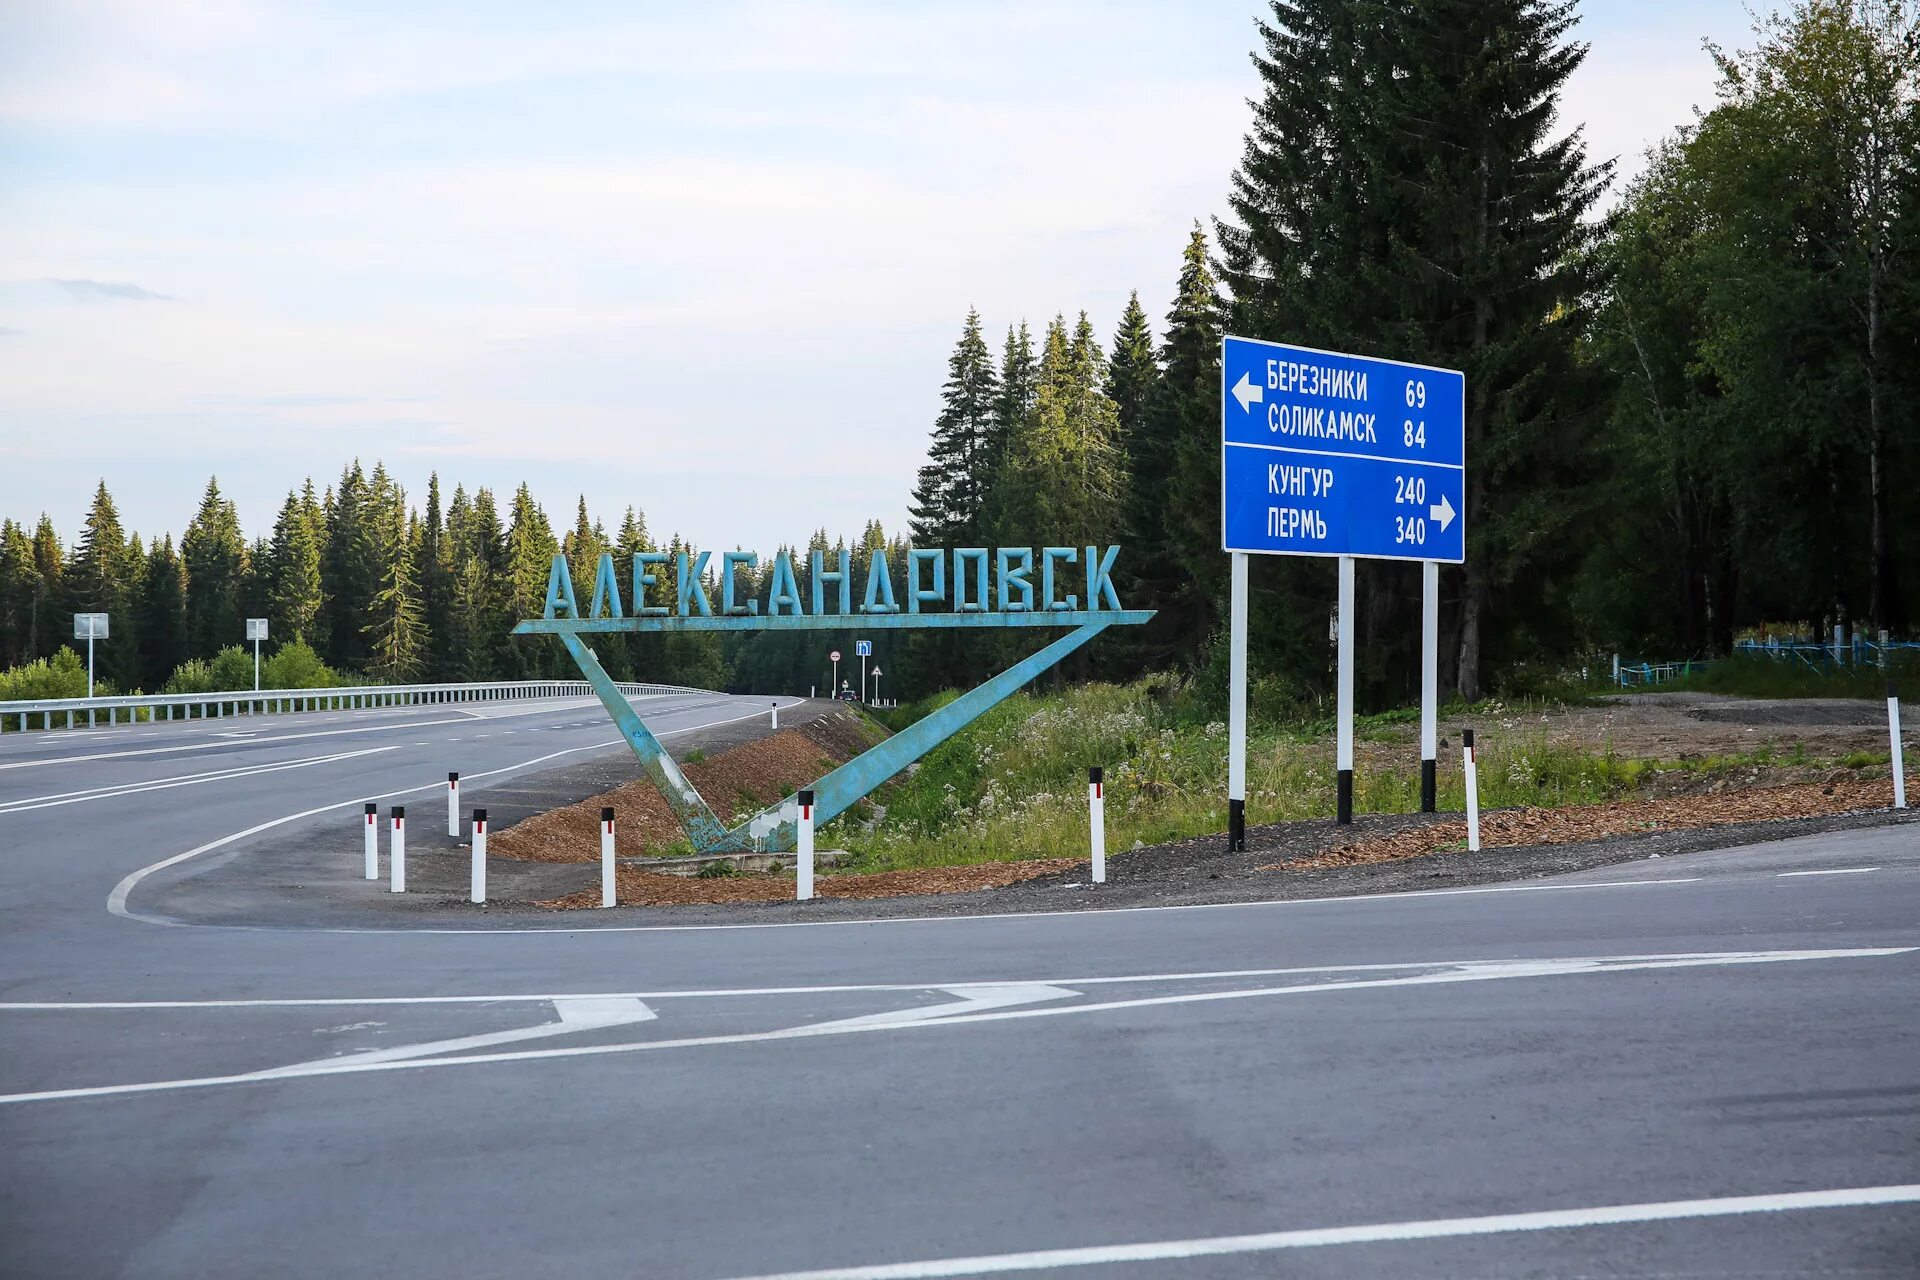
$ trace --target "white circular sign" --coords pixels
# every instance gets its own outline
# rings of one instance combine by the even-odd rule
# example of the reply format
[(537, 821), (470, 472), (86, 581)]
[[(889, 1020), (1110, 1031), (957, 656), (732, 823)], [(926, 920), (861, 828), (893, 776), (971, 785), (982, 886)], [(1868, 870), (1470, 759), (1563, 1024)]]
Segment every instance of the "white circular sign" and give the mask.
[(841, 659), (841, 653), (837, 650), (830, 651), (830, 661), (837, 662)]

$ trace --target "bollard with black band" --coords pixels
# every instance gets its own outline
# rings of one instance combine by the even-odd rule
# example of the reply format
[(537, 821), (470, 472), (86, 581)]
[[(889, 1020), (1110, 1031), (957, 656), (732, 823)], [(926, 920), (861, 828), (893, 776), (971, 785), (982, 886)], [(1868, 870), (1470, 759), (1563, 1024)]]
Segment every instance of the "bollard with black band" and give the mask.
[(1895, 809), (1905, 809), (1907, 804), (1901, 722), (1900, 703), (1897, 685), (1890, 679), (1887, 684), (1887, 694), (1891, 748), (1891, 761)]
[(616, 905), (615, 812), (612, 807), (603, 807), (601, 814), (601, 907), (606, 908)]
[(814, 895), (814, 813), (815, 797), (812, 789), (802, 789), (797, 794), (798, 810), (796, 844), (796, 900), (810, 900)]
[(459, 772), (448, 772), (447, 808), (448, 836), (457, 840), (460, 833), (458, 812), (459, 798)]
[(487, 811), (483, 808), (476, 808), (472, 815), (471, 876), (470, 901), (477, 904), (484, 903), (486, 899)]
[(401, 893), (406, 891), (405, 853), (404, 806), (394, 806), (391, 811), (390, 864), (390, 892)]
[(1477, 790), (1477, 756), (1474, 730), (1465, 729), (1462, 736), (1469, 851), (1478, 852), (1480, 847), (1479, 804)]
[(1089, 793), (1091, 848), (1091, 879), (1094, 884), (1103, 884), (1106, 879), (1106, 864), (1104, 818), (1104, 793), (1103, 770), (1100, 766), (1089, 767)]
[(367, 880), (376, 880), (378, 876), (378, 805), (370, 802), (365, 805), (364, 834), (364, 875)]

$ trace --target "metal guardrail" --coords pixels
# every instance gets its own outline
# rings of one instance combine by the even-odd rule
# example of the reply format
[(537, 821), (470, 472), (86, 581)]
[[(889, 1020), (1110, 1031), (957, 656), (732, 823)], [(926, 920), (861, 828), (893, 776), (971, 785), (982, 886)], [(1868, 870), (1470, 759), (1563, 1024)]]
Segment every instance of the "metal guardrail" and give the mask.
[[(1734, 643), (1734, 656), (1744, 658), (1765, 658), (1804, 666), (1822, 675), (1886, 667), (1904, 653), (1920, 652), (1920, 641), (1872, 640), (1856, 635), (1851, 641), (1834, 644), (1815, 639), (1773, 639), (1766, 641), (1745, 640)], [(1719, 660), (1706, 658), (1665, 662), (1619, 662), (1616, 679), (1621, 688), (1652, 686), (1711, 667)]]
[[(190, 719), (396, 706), (431, 705), (596, 696), (586, 681), (542, 680), (250, 691), (224, 691), (195, 694), (161, 694), (0, 702), (0, 732), (9, 732), (8, 723), (25, 732), (37, 715), (42, 730), (96, 725), (102, 712), (108, 725), (120, 723), (123, 710), (127, 724), (136, 722), (144, 710), (148, 721)], [(617, 688), (628, 697), (713, 691), (664, 684), (620, 683)]]

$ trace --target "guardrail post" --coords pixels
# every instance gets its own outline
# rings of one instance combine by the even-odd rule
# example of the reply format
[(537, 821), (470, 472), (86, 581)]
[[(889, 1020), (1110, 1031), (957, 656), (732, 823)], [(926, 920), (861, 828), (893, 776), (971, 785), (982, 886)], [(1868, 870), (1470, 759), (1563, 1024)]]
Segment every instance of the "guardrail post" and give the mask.
[(405, 858), (404, 806), (394, 806), (391, 811), (390, 876), (390, 892), (401, 893), (406, 890)]
[(1105, 835), (1104, 824), (1104, 793), (1103, 770), (1100, 766), (1089, 767), (1089, 789), (1091, 852), (1091, 879), (1093, 884), (1103, 884), (1106, 879)]
[(616, 902), (616, 855), (615, 812), (612, 807), (603, 807), (601, 814), (601, 906), (605, 908), (614, 906)]
[(448, 836), (458, 839), (459, 833), (458, 805), (459, 801), (459, 772), (449, 772), (448, 777), (447, 807), (448, 823)]
[(815, 796), (813, 789), (802, 789), (797, 794), (798, 813), (796, 833), (796, 900), (810, 900), (814, 895), (814, 818)]
[(1477, 755), (1474, 730), (1466, 728), (1463, 732), (1463, 761), (1465, 784), (1468, 833), (1468, 851), (1475, 852), (1480, 851), (1479, 800), (1477, 789)]
[(470, 901), (477, 904), (484, 903), (486, 899), (487, 809), (477, 808), (473, 811), (472, 824), (472, 844)]

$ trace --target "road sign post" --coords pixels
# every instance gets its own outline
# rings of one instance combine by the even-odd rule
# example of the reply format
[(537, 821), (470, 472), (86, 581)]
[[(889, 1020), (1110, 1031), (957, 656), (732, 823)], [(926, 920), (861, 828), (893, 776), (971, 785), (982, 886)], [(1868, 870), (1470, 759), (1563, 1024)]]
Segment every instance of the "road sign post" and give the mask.
[[(87, 640), (88, 651), (88, 698), (94, 697), (95, 673), (95, 661), (94, 640), (109, 638), (109, 615), (105, 613), (75, 613), (74, 618), (74, 638)], [(92, 712), (89, 711), (89, 724), (92, 724)]]
[(1246, 554), (1329, 556), (1339, 558), (1337, 777), (1339, 822), (1352, 821), (1352, 767), (1354, 559), (1423, 561), (1422, 644), (1422, 801), (1430, 805), (1437, 685), (1438, 563), (1463, 563), (1465, 550), (1464, 376), (1457, 371), (1228, 336), (1222, 343), (1222, 546), (1234, 558), (1230, 643), (1229, 846), (1244, 848)]
[(268, 636), (268, 618), (248, 618), (245, 623), (247, 639), (253, 643), (254, 653), (254, 692), (260, 691), (260, 645)]

